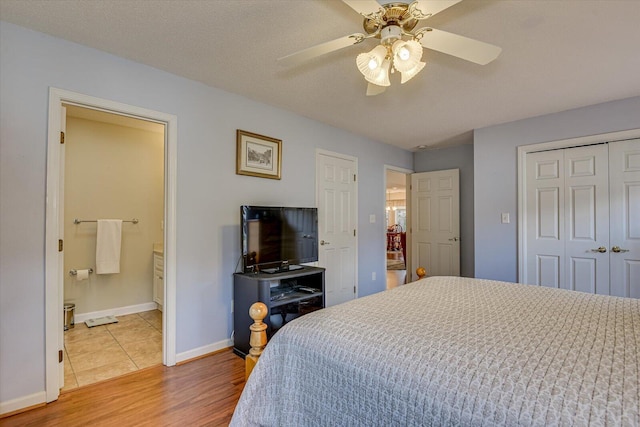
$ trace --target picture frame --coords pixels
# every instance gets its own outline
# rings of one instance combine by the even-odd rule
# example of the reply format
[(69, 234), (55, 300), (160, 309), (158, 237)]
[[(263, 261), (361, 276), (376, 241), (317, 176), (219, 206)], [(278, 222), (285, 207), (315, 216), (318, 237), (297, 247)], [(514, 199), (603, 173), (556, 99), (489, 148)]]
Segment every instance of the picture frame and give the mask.
[(236, 174), (240, 175), (244, 175), (281, 180), (282, 140), (237, 129), (237, 151)]

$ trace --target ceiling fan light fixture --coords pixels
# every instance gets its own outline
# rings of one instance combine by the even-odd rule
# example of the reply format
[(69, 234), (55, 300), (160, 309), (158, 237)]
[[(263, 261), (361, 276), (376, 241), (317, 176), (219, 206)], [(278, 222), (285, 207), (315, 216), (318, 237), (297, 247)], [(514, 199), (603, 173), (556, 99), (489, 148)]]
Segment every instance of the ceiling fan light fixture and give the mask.
[(295, 65), (319, 56), (361, 43), (366, 40), (375, 38), (380, 40), (380, 45), (368, 52), (357, 55), (355, 64), (368, 83), (367, 96), (379, 94), (389, 85), (389, 73), (401, 72), (401, 83), (405, 83), (417, 75), (426, 65), (422, 60), (423, 48), (433, 50), (480, 65), (484, 65), (494, 60), (502, 52), (500, 47), (452, 33), (428, 27), (417, 28), (418, 23), (458, 3), (463, 0), (398, 0), (341, 0), (364, 18), (363, 27), (365, 33), (353, 33), (297, 52), (278, 59), (283, 64)]
[(394, 68), (402, 73), (411, 70), (417, 66), (422, 56), (423, 49), (420, 43), (414, 40), (402, 41), (404, 40), (398, 40), (392, 45), (393, 61)]
[(359, 70), (367, 80), (372, 79), (376, 79), (384, 62), (388, 50), (383, 45), (378, 45), (369, 52), (359, 54), (356, 58), (356, 64)]
[(391, 65), (391, 61), (388, 59), (384, 59), (381, 67), (376, 70), (372, 74), (374, 75), (369, 76), (365, 75), (365, 78), (368, 82), (378, 86), (386, 87), (390, 86), (389, 72)]
[(405, 83), (414, 77), (426, 66), (426, 62), (418, 62), (412, 69), (402, 72), (401, 73), (401, 84)]

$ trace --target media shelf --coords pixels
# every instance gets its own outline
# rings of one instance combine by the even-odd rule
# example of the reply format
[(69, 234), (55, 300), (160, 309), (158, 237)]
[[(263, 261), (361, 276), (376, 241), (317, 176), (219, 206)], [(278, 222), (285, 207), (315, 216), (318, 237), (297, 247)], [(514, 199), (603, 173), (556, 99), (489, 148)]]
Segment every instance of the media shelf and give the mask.
[(250, 331), (249, 327), (253, 322), (248, 313), (250, 305), (258, 301), (264, 303), (268, 309), (268, 315), (264, 321), (267, 326), (267, 337), (269, 338), (286, 323), (300, 316), (325, 307), (324, 283), (324, 268), (302, 266), (302, 268), (278, 273), (234, 273), (234, 353), (242, 357), (248, 355)]

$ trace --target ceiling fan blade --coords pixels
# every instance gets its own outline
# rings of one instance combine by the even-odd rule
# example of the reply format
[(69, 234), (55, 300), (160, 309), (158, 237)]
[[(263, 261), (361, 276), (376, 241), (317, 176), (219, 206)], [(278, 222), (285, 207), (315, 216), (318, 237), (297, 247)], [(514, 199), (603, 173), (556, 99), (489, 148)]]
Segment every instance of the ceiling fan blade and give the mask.
[(500, 47), (462, 36), (447, 32), (430, 28), (424, 28), (415, 33), (417, 38), (424, 47), (454, 56), (481, 65), (485, 65), (494, 60), (503, 51)]
[(277, 60), (283, 65), (289, 66), (298, 65), (310, 59), (350, 46), (360, 43), (365, 39), (365, 34), (356, 33), (346, 36), (308, 48), (280, 58)]
[(430, 17), (458, 3), (463, 0), (416, 0), (408, 7), (411, 13), (415, 19), (425, 19)]
[(375, 0), (341, 0), (346, 4), (356, 11), (358, 13), (366, 17), (368, 17), (373, 14), (377, 14), (383, 7)]
[(381, 86), (370, 83), (368, 83), (366, 94), (366, 96), (374, 96), (383, 93), (386, 89), (386, 87)]

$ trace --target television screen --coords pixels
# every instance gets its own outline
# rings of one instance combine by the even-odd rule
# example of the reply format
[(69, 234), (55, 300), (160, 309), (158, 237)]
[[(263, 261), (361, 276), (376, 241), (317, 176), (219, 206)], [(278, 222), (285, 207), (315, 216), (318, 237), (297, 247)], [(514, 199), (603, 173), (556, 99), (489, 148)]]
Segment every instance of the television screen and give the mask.
[(318, 252), (317, 239), (318, 229), (317, 208), (248, 206), (241, 206), (241, 238), (244, 272), (252, 271), (256, 268), (273, 267), (279, 268), (284, 262), (294, 265), (318, 260)]

